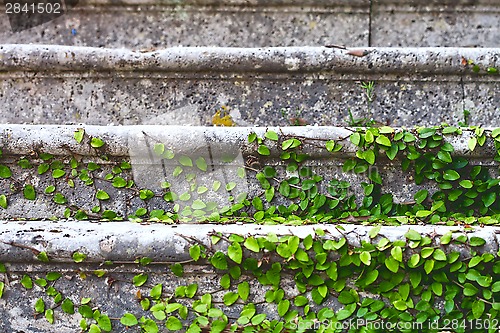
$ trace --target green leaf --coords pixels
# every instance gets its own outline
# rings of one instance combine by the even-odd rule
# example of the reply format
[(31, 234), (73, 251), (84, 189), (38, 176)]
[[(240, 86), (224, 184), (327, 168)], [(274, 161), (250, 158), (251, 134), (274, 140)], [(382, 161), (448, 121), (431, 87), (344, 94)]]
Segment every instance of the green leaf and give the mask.
[(112, 329), (111, 321), (107, 315), (101, 315), (97, 318), (97, 322), (100, 328), (105, 331), (109, 333)]
[(464, 284), (463, 293), (464, 295), (470, 297), (468, 296), (473, 296), (477, 294), (479, 290), (473, 285), (470, 283), (466, 283)]
[(444, 128), (443, 127), (442, 133), (445, 134), (450, 134), (455, 133), (458, 129), (456, 127), (452, 126), (448, 126)]
[(230, 274), (225, 274), (221, 277), (220, 282), (220, 284), (222, 288), (226, 289), (226, 290), (230, 288), (231, 284), (231, 279), (229, 275)]
[(160, 156), (164, 153), (165, 147), (166, 146), (162, 143), (156, 143), (153, 148), (154, 153), (159, 156)]
[(424, 269), (427, 274), (429, 274), (433, 271), (435, 263), (436, 262), (432, 259), (429, 259), (425, 261), (424, 265)]
[(422, 279), (422, 275), (420, 272), (416, 271), (412, 271), (409, 276), (410, 280), (410, 282), (413, 288), (417, 288), (419, 285)]
[(84, 137), (85, 130), (81, 128), (78, 128), (74, 133), (74, 137), (78, 144), (80, 144), (82, 141)]
[(396, 156), (398, 152), (399, 148), (399, 146), (398, 145), (393, 143), (390, 148), (391, 149), (386, 150), (386, 154), (388, 158), (392, 161)]
[(38, 298), (35, 304), (35, 311), (38, 313), (44, 313), (45, 311), (45, 303), (43, 299), (42, 298)]
[(440, 238), (440, 242), (442, 245), (446, 245), (450, 243), (452, 238), (452, 232), (450, 231), (446, 233)]
[(412, 229), (410, 229), (405, 235), (406, 238), (413, 241), (420, 241), (422, 238), (422, 236), (416, 231)]
[(248, 282), (246, 281), (242, 282), (238, 285), (238, 294), (240, 298), (244, 301), (247, 301), (248, 297), (249, 297), (250, 287)]
[(368, 150), (363, 153), (363, 157), (369, 164), (373, 165), (375, 163), (375, 159), (376, 159), (374, 151), (370, 149), (371, 150)]
[(88, 333), (101, 333), (101, 329), (95, 324), (91, 324), (89, 328), (89, 329)]
[(87, 255), (83, 253), (78, 252), (74, 252), (72, 256), (73, 259), (75, 263), (80, 263), (84, 261), (86, 259)]
[(208, 167), (206, 162), (204, 158), (202, 157), (198, 157), (195, 162), (197, 167), (202, 171), (207, 171), (207, 167)]
[(470, 246), (477, 247), (483, 246), (486, 242), (483, 238), (472, 236), (469, 241)]
[(477, 144), (477, 138), (475, 137), (471, 137), (468, 141), (468, 147), (471, 151), (475, 151), (474, 150)]
[(378, 270), (373, 270), (371, 271), (370, 271), (366, 274), (364, 279), (363, 282), (365, 286), (367, 286), (371, 284), (377, 280), (379, 274)]
[(198, 261), (198, 260), (200, 257), (201, 253), (201, 249), (199, 245), (194, 245), (190, 247), (189, 252), (190, 255), (193, 260)]
[(9, 167), (4, 165), (0, 164), (0, 178), (6, 179), (11, 177), (12, 173)]
[(237, 242), (233, 242), (228, 248), (228, 255), (230, 259), (239, 264), (241, 264), (242, 258), (242, 250), (241, 245)]
[(129, 327), (134, 326), (138, 324), (138, 320), (137, 319), (133, 314), (129, 313), (125, 313), (120, 319), (120, 323), (124, 325)]
[(379, 128), (379, 133), (384, 134), (388, 134), (393, 133), (395, 132), (393, 128), (388, 126), (383, 126)]
[(388, 137), (384, 135), (381, 135), (377, 137), (376, 142), (377, 143), (384, 146), (391, 147), (391, 142)]
[(227, 292), (223, 297), (223, 301), (226, 306), (229, 306), (235, 303), (237, 300), (239, 296), (237, 293), (233, 292)]
[(251, 132), (248, 136), (248, 143), (250, 143), (254, 142), (257, 138), (257, 135), (254, 131), (252, 134)]
[(173, 316), (171, 316), (167, 319), (166, 324), (166, 326), (168, 330), (174, 331), (181, 330), (183, 327), (182, 322), (177, 318)]
[(163, 285), (160, 283), (158, 284), (152, 288), (151, 289), (150, 293), (149, 291), (149, 297), (150, 295), (152, 299), (160, 299), (163, 291)]
[(68, 201), (67, 200), (61, 193), (56, 193), (54, 197), (53, 196), (53, 201), (58, 204), (64, 204)]
[(363, 263), (368, 266), (371, 264), (371, 254), (369, 253), (370, 252), (365, 251), (361, 252), (359, 257), (362, 263)]
[(256, 325), (254, 326), (261, 324), (265, 319), (267, 315), (264, 313), (256, 315), (251, 319), (251, 321), (252, 325)]
[(379, 224), (378, 226), (371, 228), (368, 234), (371, 239), (375, 238), (377, 236), (381, 229), (381, 227)]
[(55, 187), (54, 185), (51, 185), (47, 186), (44, 192), (46, 193), (44, 194), (50, 194), (54, 192), (56, 188)]
[(46, 274), (46, 279), (49, 281), (55, 281), (59, 279), (62, 275), (61, 273), (57, 272), (50, 272)]
[(102, 190), (98, 190), (96, 194), (96, 198), (100, 200), (106, 200), (110, 199), (110, 197), (108, 193)]
[(179, 276), (177, 277), (182, 277), (184, 274), (183, 266), (179, 263), (176, 263), (172, 265), (171, 264), (170, 268), (174, 275)]
[(396, 261), (401, 262), (402, 262), (402, 250), (400, 246), (394, 246), (391, 250), (391, 255)]
[(211, 264), (216, 268), (222, 270), (226, 270), (228, 267), (227, 260), (225, 255), (223, 252), (217, 251), (210, 259)]
[(356, 308), (356, 304), (350, 304), (346, 306), (345, 307), (345, 308), (337, 312), (337, 320), (342, 321), (350, 317), (354, 312)]
[(150, 318), (144, 320), (145, 319), (141, 318), (141, 327), (144, 331), (146, 333), (158, 333), (159, 331), (157, 324), (152, 319), (148, 319)]
[(359, 146), (361, 140), (361, 136), (360, 133), (359, 133), (355, 132), (357, 133), (352, 133), (350, 136), (350, 140), (354, 145)]
[(279, 316), (283, 317), (288, 312), (290, 305), (290, 301), (285, 299), (283, 299), (278, 303), (277, 310)]
[(445, 180), (452, 181), (458, 180), (460, 177), (459, 173), (454, 170), (445, 170), (443, 174), (443, 177)]
[(484, 301), (480, 300), (475, 300), (472, 304), (472, 309), (473, 317), (476, 319), (480, 319), (482, 316), (485, 310), (485, 305)]
[(415, 215), (417, 218), (421, 218), (426, 217), (432, 214), (432, 211), (426, 210), (420, 210), (418, 211), (417, 211)]
[(7, 197), (3, 194), (1, 195), (0, 196), (0, 207), (5, 208), (3, 209), (7, 209), (8, 205), (7, 201)]
[(452, 158), (450, 153), (446, 151), (442, 151), (442, 150), (438, 152), (437, 157), (442, 161), (446, 163), (450, 163), (452, 162)]
[(294, 304), (295, 306), (300, 307), (307, 305), (309, 301), (308, 301), (307, 297), (301, 296), (303, 295), (297, 295), (294, 300)]
[(270, 155), (270, 151), (268, 147), (262, 144), (258, 146), (257, 152), (261, 155), (268, 156)]
[(34, 187), (31, 185), (25, 185), (23, 190), (23, 194), (26, 199), (30, 200), (34, 200), (36, 199), (36, 195)]
[(5, 285), (4, 282), (0, 282), (0, 298), (2, 298), (4, 290)]
[(398, 272), (399, 268), (399, 263), (400, 262), (396, 261), (392, 256), (385, 259), (385, 265), (391, 272), (396, 273)]
[(274, 187), (271, 187), (265, 190), (265, 198), (267, 202), (271, 202), (274, 197), (275, 193)]
[(26, 169), (32, 168), (32, 166), (29, 160), (28, 160), (24, 158), (22, 159), (20, 159), (17, 164), (21, 167), (21, 168)]
[(198, 290), (198, 284), (194, 283), (189, 285), (188, 285), (186, 289), (186, 297), (191, 298), (193, 298)]
[(121, 177), (117, 176), (115, 178), (114, 176), (112, 183), (113, 187), (118, 188), (122, 188), (126, 186), (127, 186), (127, 181)]
[(246, 238), (244, 243), (242, 244), (249, 250), (257, 253), (261, 250), (260, 249), (258, 242), (255, 238), (251, 237), (247, 237), (249, 238)]
[(416, 203), (420, 204), (421, 203), (426, 199), (428, 195), (428, 191), (426, 190), (419, 190), (414, 196), (414, 200), (415, 198)]
[(459, 182), (459, 185), (465, 188), (469, 189), (473, 187), (473, 182), (469, 180), (463, 180)]
[(49, 259), (47, 253), (44, 251), (40, 252), (37, 256), (37, 260), (38, 259), (43, 262), (49, 262)]
[(400, 311), (404, 311), (408, 308), (405, 301), (401, 300), (398, 300), (393, 303), (393, 304), (396, 309)]
[(404, 135), (403, 140), (406, 144), (407, 143), (411, 142), (416, 141), (416, 137), (411, 133), (410, 132), (406, 132)]
[(148, 275), (144, 273), (140, 273), (142, 274), (135, 275), (133, 278), (133, 284), (137, 287), (144, 285), (148, 279)]
[(486, 207), (490, 207), (496, 200), (496, 193), (494, 192), (484, 193), (481, 199), (485, 206)]
[[(52, 309), (47, 309), (45, 312), (45, 317), (50, 324), (53, 324), (54, 322), (54, 314)], [(90, 331), (88, 332), (90, 333)]]
[(23, 275), (22, 279), (21, 280), (21, 284), (24, 288), (28, 289), (32, 289), (33, 287), (33, 283), (31, 277), (30, 277), (27, 275)]
[(288, 139), (282, 142), (282, 150), (286, 150), (291, 148), (292, 149), (297, 147), (301, 145), (301, 141), (295, 138), (291, 138), (293, 139)]
[(447, 259), (446, 255), (443, 250), (439, 249), (436, 249), (433, 253), (433, 258), (437, 261), (447, 261)]
[(272, 131), (268, 131), (265, 133), (265, 137), (269, 139), (274, 141), (278, 141), (278, 136), (276, 132)]
[(75, 312), (74, 307), (74, 303), (69, 299), (67, 298), (61, 303), (61, 307), (64, 312), (70, 314), (74, 314)]
[(191, 206), (193, 209), (197, 210), (206, 208), (207, 205), (201, 200), (197, 199), (198, 200), (194, 200)]
[(183, 166), (188, 167), (192, 167), (193, 165), (193, 163), (190, 157), (184, 155), (179, 157), (179, 163)]
[(97, 137), (93, 137), (90, 143), (91, 147), (95, 148), (99, 148), (103, 146), (104, 145), (104, 141), (100, 138)]
[(421, 250), (421, 254), (422, 258), (426, 259), (426, 258), (430, 257), (433, 253), (434, 252), (434, 248), (430, 247), (425, 247)]
[(410, 257), (410, 259), (409, 263), (411, 268), (413, 268), (417, 266), (420, 260), (420, 256), (417, 252)]

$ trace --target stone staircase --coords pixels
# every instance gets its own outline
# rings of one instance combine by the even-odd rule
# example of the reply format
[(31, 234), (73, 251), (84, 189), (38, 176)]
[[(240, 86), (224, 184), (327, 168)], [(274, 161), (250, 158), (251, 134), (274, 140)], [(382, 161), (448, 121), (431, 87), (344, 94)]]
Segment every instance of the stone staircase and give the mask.
[[(418, 242), (414, 232), (442, 247), (451, 230), (457, 243), (444, 251), (459, 251), (465, 263), (475, 252), (495, 255), (500, 250), (498, 220), (457, 217), (454, 225), (394, 213), (376, 233), (368, 221), (375, 208), (365, 209), (368, 182), (382, 193), (391, 193), (391, 212), (415, 204), (415, 193), (440, 191), (439, 185), (428, 181), (415, 185), (414, 174), (401, 170), (405, 157), (391, 157), (388, 146), (377, 146), (383, 156), (371, 164), (351, 136), (366, 124), (379, 128), (374, 135), (392, 138), (415, 126), (447, 125), (454, 126), (476, 125), (485, 127), (489, 137), (483, 146), (479, 129), (464, 129), (462, 135), (447, 126), (440, 127), (435, 135), (442, 134), (454, 161), (466, 161), (471, 169), (460, 173), (469, 180), (472, 167), (481, 166), (492, 182), (486, 193), (496, 193), (498, 166), (494, 127), (500, 127), (500, 53), (500, 5), (497, 1), (343, 0), (241, 1), (198, 0), (172, 1), (133, 0), (122, 2), (87, 0), (65, 5), (67, 13), (45, 24), (15, 33), (7, 14), (0, 13), (0, 219), (0, 332), (107, 332), (110, 319), (113, 332), (166, 332), (179, 329), (175, 318), (165, 322), (157, 312), (154, 317), (144, 302), (161, 303), (150, 288), (162, 283), (164, 297), (175, 294), (180, 305), (189, 307), (189, 297), (177, 295), (179, 286), (197, 284), (196, 298), (208, 293), (234, 324), (247, 303), (242, 299), (229, 307), (221, 281), (227, 271), (214, 269), (212, 261), (193, 261), (190, 249), (198, 245), (210, 253), (229, 251), (231, 233), (251, 237), (319, 235), (323, 229), (331, 242), (344, 238), (355, 251), (369, 241)], [(306, 209), (290, 208), (295, 201), (282, 185), (303, 171), (288, 169), (283, 153), (290, 149), (292, 159), (309, 156), (298, 164), (313, 172), (300, 178), (321, 176), (314, 188), (328, 200), (333, 179), (353, 184), (350, 189), (358, 208), (348, 214), (343, 211), (326, 216), (322, 224), (303, 225), (316, 220), (315, 212), (307, 215)], [(268, 298), (269, 287), (250, 277), (251, 301), (270, 320), (287, 319)], [(311, 304), (311, 312), (346, 310), (337, 290), (320, 304)], [(293, 275), (283, 277), (280, 285), (286, 295), (299, 295)], [(283, 217), (302, 213), (300, 225), (281, 225)], [(144, 319), (137, 324), (122, 324), (125, 312)], [(354, 159), (361, 172), (345, 173), (341, 168)], [(245, 252), (261, 261), (269, 260), (268, 254), (249, 249)], [(459, 211), (467, 201), (448, 202), (448, 209)], [(383, 297), (369, 288), (359, 294), (377, 299)], [(277, 184), (269, 201), (265, 182)], [(300, 146), (284, 148), (285, 141), (297, 139)], [(198, 312), (190, 310), (184, 323), (191, 323)], [(431, 137), (414, 130), (412, 134), (421, 141)], [(437, 308), (445, 312), (447, 303), (436, 300)], [(284, 207), (276, 213), (268, 211), (271, 204)], [(428, 214), (439, 215), (441, 207), (433, 206)], [(211, 312), (211, 324), (223, 318)], [(480, 193), (478, 198), (488, 203), (488, 197)], [(247, 326), (240, 318), (238, 331)], [(263, 209), (254, 199), (262, 197)], [(278, 327), (261, 331), (282, 331)], [(486, 240), (476, 247), (477, 238)], [(223, 240), (214, 245), (214, 236)], [(315, 298), (310, 289), (305, 296)]]

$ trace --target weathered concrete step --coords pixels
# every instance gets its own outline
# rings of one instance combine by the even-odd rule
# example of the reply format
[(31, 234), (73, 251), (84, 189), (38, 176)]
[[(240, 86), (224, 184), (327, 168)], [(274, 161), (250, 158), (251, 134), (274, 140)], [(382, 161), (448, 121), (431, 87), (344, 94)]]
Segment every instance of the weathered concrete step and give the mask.
[[(222, 299), (227, 291), (220, 288), (220, 279), (225, 271), (219, 271), (203, 262), (184, 265), (184, 277), (175, 277), (168, 267), (175, 263), (186, 263), (190, 258), (188, 251), (194, 240), (214, 251), (227, 249), (227, 243), (211, 244), (210, 233), (220, 233), (224, 235), (236, 234), (246, 236), (265, 237), (270, 233), (277, 235), (296, 235), (301, 238), (315, 234), (316, 229), (325, 230), (328, 239), (337, 240), (345, 236), (350, 246), (359, 247), (362, 241), (377, 243), (381, 239), (386, 238), (391, 242), (404, 240), (407, 232), (412, 229), (425, 237), (437, 239), (452, 230), (455, 239), (464, 234), (467, 238), (478, 237), (487, 241), (484, 246), (474, 249), (480, 253), (496, 253), (499, 249), (500, 229), (496, 227), (473, 228), (434, 226), (419, 226), (381, 227), (376, 239), (369, 236), (370, 226), (353, 225), (289, 226), (224, 225), (184, 225), (172, 226), (155, 224), (151, 225), (128, 224), (108, 222), (102, 223), (57, 221), (31, 222), (3, 221), (0, 225), (0, 263), (6, 263), (7, 274), (0, 274), (5, 283), (3, 295), (0, 299), (0, 329), (4, 332), (16, 332), (45, 333), (59, 331), (79, 331), (79, 324), (82, 317), (76, 310), (82, 299), (90, 299), (89, 305), (112, 318), (112, 332), (129, 332), (133, 329), (120, 324), (118, 319), (125, 313), (153, 318), (150, 311), (142, 311), (138, 298), (148, 298), (152, 286), (162, 282), (164, 295), (172, 295), (177, 287), (194, 283), (198, 284), (197, 298), (206, 293), (210, 293), (215, 307), (222, 309), (234, 322), (239, 315), (242, 307), (240, 302), (230, 307), (223, 306)], [(58, 307), (54, 307), (55, 324), (49, 324), (42, 314), (33, 315), (35, 302), (40, 298), (44, 299), (48, 307), (52, 305), (51, 297), (47, 296), (43, 289), (35, 285), (31, 291), (21, 285), (22, 277), (30, 276), (33, 280), (46, 277), (49, 272), (62, 274), (61, 278), (51, 283), (52, 287), (74, 303), (76, 314), (67, 314)], [(260, 285), (255, 278), (247, 280), (251, 283), (250, 302), (257, 304), (258, 313), (266, 313), (270, 319), (279, 318), (276, 311), (276, 305), (265, 302), (264, 295), (271, 287)], [(342, 308), (335, 295), (331, 295), (321, 306), (311, 304), (311, 310), (316, 312), (321, 308), (329, 308), (337, 311)], [(288, 297), (298, 294), (292, 277), (284, 275), (280, 284)], [(464, 259), (470, 259), (470, 250), (467, 246), (447, 245), (445, 251), (459, 251)], [(133, 276), (142, 273), (149, 275), (147, 283), (140, 288), (132, 284)], [(74, 253), (87, 255), (83, 263), (75, 264), (72, 258)], [(35, 257), (39, 251), (47, 254), (50, 261), (44, 264)], [(146, 266), (140, 266), (134, 261), (147, 257), (153, 262)], [(112, 260), (115, 264), (101, 265), (105, 260)], [(361, 297), (374, 297), (365, 291)], [(100, 272), (105, 276), (97, 277), (95, 272)], [(162, 323), (160, 332), (167, 331)], [(190, 321), (194, 313), (190, 310)]]
[[(381, 193), (391, 193), (395, 203), (413, 202), (416, 191), (422, 189), (437, 190), (437, 184), (426, 182), (416, 186), (413, 172), (402, 172), (400, 157), (393, 160), (378, 158), (376, 164), (356, 173), (341, 171), (344, 162), (356, 155), (357, 148), (348, 140), (355, 129), (349, 128), (303, 126), (278, 128), (153, 126), (64, 126), (0, 125), (0, 144), (3, 155), (0, 161), (0, 187), (5, 207), (0, 210), (0, 217), (8, 219), (38, 219), (61, 218), (85, 213), (88, 218), (93, 219), (135, 216), (155, 217), (154, 211), (161, 210), (161, 219), (172, 222), (178, 218), (167, 218), (175, 210), (182, 212), (186, 209), (185, 222), (197, 221), (195, 211), (206, 207), (194, 208), (200, 200), (207, 203), (207, 210), (216, 212), (232, 205), (243, 194), (250, 200), (263, 194), (263, 189), (255, 174), (267, 166), (275, 168), (278, 181), (298, 176), (297, 170), (289, 171), (281, 157), (283, 140), (299, 137), (303, 142), (298, 153), (308, 154), (309, 158), (301, 164), (323, 178), (317, 184), (320, 193), (327, 193), (332, 179), (345, 180), (351, 184), (350, 190), (361, 202), (363, 195), (362, 182), (369, 182), (370, 174), (375, 171), (381, 175)], [(444, 137), (454, 148), (453, 157), (465, 156), (468, 161), (468, 168), (461, 171), (468, 180), (467, 170), (478, 164), (492, 177), (498, 174), (498, 162), (493, 161), (497, 153), (491, 140), (471, 153), (468, 147), (468, 142), (474, 131), (464, 130), (463, 135)], [(255, 133), (262, 139), (268, 130), (277, 133), (279, 141), (266, 140), (269, 153), (261, 154), (256, 152), (258, 145), (247, 141), (248, 134)], [(328, 139), (344, 145), (341, 152), (331, 153), (324, 148)], [(278, 204), (291, 204), (277, 193), (275, 199)], [(80, 133), (82, 142), (78, 143), (73, 136)], [(306, 174), (299, 177), (306, 179), (313, 176)], [(149, 189), (150, 194), (138, 192)], [(208, 208), (209, 203), (219, 207)]]
[[(141, 0), (116, 2), (104, 0), (81, 0), (72, 8), (67, 4), (68, 13), (50, 22), (24, 31), (13, 33), (5, 12), (0, 13), (0, 39), (5, 43), (27, 43), (75, 45), (83, 46), (140, 48), (182, 46), (223, 46), (246, 47), (295, 46), (321, 46), (327, 44), (343, 44), (351, 46), (463, 46), (496, 47), (499, 33), (500, 8), (498, 0), (461, 1), (437, 0), (433, 1), (413, 0), (398, 1), (390, 0), (359, 0), (353, 1), (343, 0), (245, 1), (197, 0), (173, 1)], [(23, 27), (23, 20), (12, 25), (19, 30)]]
[[(470, 122), (475, 125), (499, 126), (500, 78), (498, 74), (488, 74), (485, 70), (500, 67), (500, 49), (440, 48), (398, 48), (340, 49), (306, 47), (302, 48), (274, 48), (252, 49), (226, 48), (174, 48), (145, 53), (122, 50), (74, 47), (27, 45), (2, 45), (0, 49), (0, 102), (2, 110), (0, 121), (5, 123), (72, 124), (84, 123), (98, 125), (116, 124), (209, 125), (216, 110), (226, 107), (238, 125), (278, 125), (283, 126), (298, 123), (345, 126), (349, 119), (349, 110), (355, 117), (370, 119), (396, 126), (430, 125), (444, 122), (456, 124), (464, 120), (464, 110), (471, 111)], [(472, 65), (466, 65), (469, 60), (478, 65), (480, 72), (475, 74)]]

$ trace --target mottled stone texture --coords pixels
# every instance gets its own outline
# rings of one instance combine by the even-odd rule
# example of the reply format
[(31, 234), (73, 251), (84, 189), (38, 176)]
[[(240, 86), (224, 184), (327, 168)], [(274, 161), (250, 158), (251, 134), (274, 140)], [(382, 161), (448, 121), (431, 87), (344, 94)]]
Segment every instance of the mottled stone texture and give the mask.
[[(0, 119), (3, 123), (123, 125), (153, 124), (166, 125), (211, 125), (212, 115), (224, 105), (239, 126), (291, 125), (299, 119), (304, 123), (314, 125), (347, 125), (349, 109), (355, 117), (371, 119), (394, 126), (433, 125), (443, 123), (456, 124), (463, 120), (462, 114), (465, 108), (473, 112), (472, 122), (500, 126), (498, 89), (500, 84), (499, 76), (473, 72), (471, 66), (462, 65), (464, 60), (472, 60), (482, 68), (499, 67), (498, 49), (439, 48), (409, 49), (376, 48), (363, 50), (344, 50), (325, 48), (274, 48), (252, 49), (218, 48), (177, 48), (148, 53), (106, 49), (50, 46), (0, 46), (0, 103), (3, 109)], [(372, 93), (361, 86), (369, 82), (374, 82)], [(362, 57), (350, 54), (364, 51), (368, 54)]]
[(221, 46), (244, 47), (297, 46), (321, 46), (327, 44), (336, 44), (352, 46), (461, 46), (498, 47), (500, 12), (498, 0), (402, 0), (357, 0), (353, 1), (341, 0), (248, 1), (196, 0), (171, 1), (139, 0), (131, 1), (81, 0), (76, 6), (63, 15), (50, 22), (16, 33), (11, 31), (7, 17), (3, 10), (0, 14), (0, 40), (5, 43), (30, 43), (139, 49), (162, 48), (176, 46)]
[(6, 14), (0, 14), (0, 40), (5, 43), (31, 43), (140, 49), (161, 48), (176, 46), (218, 46), (251, 47), (322, 45), (334, 43), (355, 46), (368, 45), (369, 9), (369, 0), (348, 1), (344, 0), (329, 1), (325, 0), (313, 1), (215, 1), (117, 1), (82, 0), (77, 6), (53, 21), (18, 33), (11, 32)]
[(454, 47), (497, 47), (500, 34), (500, 11), (499, 2), (494, 0), (435, 0), (431, 1), (423, 0), (372, 0), (371, 29), (371, 46), (409, 47), (416, 46), (423, 47), (427, 46)]

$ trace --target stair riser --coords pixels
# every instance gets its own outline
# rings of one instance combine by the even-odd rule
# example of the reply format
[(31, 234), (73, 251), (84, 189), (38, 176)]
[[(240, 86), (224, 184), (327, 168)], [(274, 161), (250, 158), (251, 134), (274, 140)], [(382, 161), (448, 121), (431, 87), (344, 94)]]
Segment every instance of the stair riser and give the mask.
[[(149, 126), (131, 127), (85, 127), (86, 136), (102, 138), (107, 144), (98, 150), (89, 148), (88, 143), (78, 144), (72, 136), (77, 127), (3, 125), (0, 133), (3, 155), (1, 163), (10, 167), (13, 175), (8, 179), (0, 179), (1, 193), (8, 195), (8, 208), (0, 210), (0, 218), (10, 219), (19, 218), (44, 219), (54, 217), (63, 218), (66, 207), (83, 210), (92, 218), (92, 207), (101, 206), (101, 211), (110, 210), (125, 218), (134, 214), (140, 207), (149, 210), (161, 209), (172, 212), (174, 204), (178, 204), (181, 210), (199, 199), (207, 203), (216, 202), (220, 208), (232, 205), (231, 198), (247, 192), (249, 199), (261, 195), (263, 190), (255, 176), (255, 170), (267, 165), (276, 167), (278, 179), (288, 178), (293, 175), (285, 171), (280, 158), (281, 149), (269, 142), (270, 155), (265, 157), (255, 153), (256, 145), (246, 143), (248, 134), (254, 131), (262, 138), (266, 128), (217, 128)], [(346, 139), (352, 132), (346, 128), (323, 127), (291, 127), (287, 128), (269, 128), (282, 135), (320, 139), (316, 143), (304, 144), (303, 151), (312, 157), (304, 164), (323, 177), (323, 181), (317, 184), (319, 193), (326, 193), (331, 179), (347, 180), (352, 185), (350, 191), (356, 195), (359, 204), (363, 197), (362, 182), (369, 182), (368, 174), (376, 168), (383, 180), (382, 193), (393, 193), (395, 203), (411, 203), (416, 192), (421, 189), (437, 190), (436, 185), (431, 183), (415, 185), (412, 172), (402, 172), (399, 158), (392, 161), (380, 157), (375, 166), (360, 174), (342, 172), (342, 164), (356, 153), (356, 148)], [(43, 161), (32, 156), (43, 152), (55, 155), (55, 159), (67, 163), (74, 155), (83, 162), (82, 169), (92, 160), (102, 168), (93, 172), (94, 186), (87, 186), (78, 177), (74, 177), (75, 187), (69, 187), (66, 177), (54, 179), (50, 171), (39, 176), (36, 170)], [(455, 147), (455, 155), (468, 157), (470, 165), (484, 165), (494, 177), (498, 172), (498, 165), (492, 161), (494, 150), (490, 146), (479, 147), (471, 154), (466, 146), (471, 133), (466, 133), (462, 136), (449, 140)], [(137, 190), (113, 187), (112, 182), (103, 178), (123, 161), (129, 161), (133, 169), (123, 171), (119, 176), (127, 180), (133, 180), (137, 189), (151, 189), (157, 196), (147, 200), (139, 199)], [(207, 165), (207, 171), (200, 171), (196, 166), (183, 168), (183, 173), (179, 176), (174, 175), (179, 165), (179, 156), (189, 156), (193, 162), (202, 157)], [(36, 200), (25, 200), (22, 187), (12, 193), (11, 186), (19, 187), (18, 180), (29, 179), (28, 183), (34, 186), (37, 193)], [(342, 152), (333, 154), (314, 146), (331, 139), (341, 142), (344, 146)], [(165, 180), (171, 184), (170, 189), (179, 196), (184, 193), (192, 193), (189, 199), (178, 198), (171, 202), (164, 201), (163, 196), (167, 191), (160, 186)], [(159, 158), (153, 151), (155, 144), (164, 143), (165, 149), (174, 151), (175, 159)], [(65, 204), (54, 203), (54, 194), (44, 194), (45, 188), (51, 185), (56, 186), (56, 190), (68, 200)], [(192, 182), (184, 178), (191, 173), (195, 176), (197, 186), (205, 186), (208, 190), (201, 195), (191, 188)], [(30, 169), (22, 169), (16, 162), (23, 157), (29, 159), (34, 166)], [(106, 200), (97, 200), (97, 190), (104, 190), (111, 197)], [(288, 206), (291, 202), (277, 194), (274, 203)], [(108, 162), (99, 158), (104, 153), (110, 157)], [(214, 182), (220, 182), (220, 189), (213, 190)], [(64, 169), (68, 177), (72, 170), (68, 165)]]
[(7, 18), (0, 23), (0, 40), (9, 43), (27, 43), (74, 45), (139, 49), (152, 47), (191, 46), (224, 46), (247, 47), (290, 46), (320, 46), (333, 43), (351, 46), (471, 46), (496, 47), (499, 29), (500, 11), (497, 1), (435, 1), (431, 3), (423, 1), (374, 1), (370, 4), (370, 0), (344, 1), (261, 1), (250, 3), (243, 1), (192, 1), (161, 3), (157, 1), (134, 1), (119, 3), (108, 1), (81, 1), (64, 15), (46, 24), (17, 33), (12, 33)]
[[(220, 288), (221, 275), (225, 272), (203, 264), (184, 265), (184, 277), (175, 277), (168, 269), (166, 264), (155, 264), (144, 266), (132, 263), (138, 258), (148, 257), (155, 262), (179, 262), (189, 259), (188, 249), (192, 244), (187, 240), (196, 239), (205, 246), (211, 246), (209, 232), (220, 232), (226, 235), (235, 234), (258, 237), (272, 233), (278, 235), (296, 235), (302, 238), (309, 234), (313, 235), (318, 226), (206, 225), (191, 226), (187, 225), (171, 226), (158, 224), (146, 225), (107, 222), (101, 224), (85, 222), (12, 222), (0, 224), (0, 234), (3, 241), (34, 247), (40, 251), (46, 251), (52, 262), (41, 264), (30, 250), (0, 243), (0, 262), (7, 262), (9, 283), (0, 303), (0, 328), (5, 332), (26, 332), (35, 333), (78, 330), (80, 315), (67, 315), (60, 309), (55, 309), (56, 321), (51, 325), (40, 315), (33, 320), (33, 305), (40, 296), (48, 303), (50, 298), (37, 287), (27, 291), (19, 282), (25, 273), (34, 278), (44, 278), (48, 272), (60, 272), (63, 276), (54, 285), (65, 297), (69, 297), (77, 306), (82, 298), (91, 297), (91, 304), (111, 318), (119, 318), (125, 313), (130, 312), (137, 316), (151, 316), (151, 312), (141, 311), (138, 298), (138, 290), (142, 290), (142, 297), (148, 297), (151, 286), (162, 283), (164, 295), (173, 295), (176, 287), (193, 283), (199, 284), (197, 296), (211, 292), (213, 302), (229, 316), (238, 318), (242, 305), (238, 303), (228, 308), (221, 303), (226, 290)], [(368, 236), (372, 226), (350, 225), (332, 226), (322, 225), (328, 236), (334, 239), (346, 237), (349, 244), (358, 247), (363, 242), (376, 241), (385, 237), (391, 241), (403, 240), (409, 228), (423, 235), (438, 238), (452, 229), (457, 231), (456, 237), (461, 233), (458, 227), (451, 228), (440, 226), (382, 227), (374, 241)], [(255, 279), (250, 279), (251, 301), (257, 304), (258, 313), (267, 313), (269, 319), (279, 319), (274, 305), (266, 302), (264, 295), (271, 286), (263, 286)], [(498, 251), (499, 229), (494, 227), (483, 227), (467, 233), (468, 237), (481, 237), (487, 242), (478, 251), (493, 253)], [(337, 311), (344, 306), (332, 295), (319, 306), (311, 302), (311, 311), (318, 311), (325, 306)], [(283, 274), (281, 284), (287, 296), (298, 294), (292, 275)], [(146, 286), (139, 288), (132, 284), (133, 277), (143, 271), (149, 276)], [(470, 249), (465, 246), (448, 245), (446, 251), (459, 251), (463, 257), (470, 256)], [(71, 257), (75, 250), (88, 255), (84, 263), (78, 264), (73, 263)], [(131, 332), (127, 328), (113, 320), (113, 332)], [(227, 251), (227, 244), (221, 241), (212, 249)], [(94, 274), (94, 270), (105, 270), (107, 275), (98, 279)], [(100, 265), (105, 259), (120, 262), (112, 266)], [(363, 297), (378, 297), (363, 291)], [(191, 310), (188, 321), (193, 319)]]
[[(0, 121), (6, 123), (124, 125), (150, 124), (173, 125), (211, 125), (211, 120), (217, 109), (225, 105), (239, 126), (263, 125), (289, 125), (298, 120), (313, 125), (347, 125), (349, 109), (355, 117), (371, 119), (394, 126), (431, 125), (443, 123), (456, 124), (463, 120), (463, 109), (471, 111), (471, 124), (500, 125), (498, 114), (500, 90), (500, 76), (473, 73), (471, 67), (462, 65), (463, 59), (471, 59), (482, 68), (500, 67), (498, 49), (370, 49), (365, 57), (352, 56), (345, 50), (318, 48), (222, 49), (205, 48), (173, 49), (149, 53), (83, 48), (4, 45), (0, 51), (0, 68), (4, 70), (0, 75), (0, 102), (7, 111), (0, 114)], [(374, 85), (371, 102), (361, 84), (372, 81)]]

